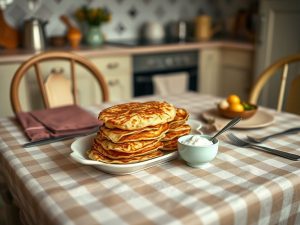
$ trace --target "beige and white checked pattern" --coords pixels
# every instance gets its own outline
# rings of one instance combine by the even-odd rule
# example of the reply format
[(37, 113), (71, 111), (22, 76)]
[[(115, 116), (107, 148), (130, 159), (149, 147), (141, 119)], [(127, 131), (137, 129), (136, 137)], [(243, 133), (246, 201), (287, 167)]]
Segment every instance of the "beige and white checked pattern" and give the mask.
[[(251, 224), (300, 224), (300, 162), (292, 161), (248, 148), (240, 148), (229, 144), (225, 135), (220, 137), (219, 153), (214, 161), (203, 169), (190, 168), (178, 159), (127, 176), (116, 176), (107, 174), (92, 167), (79, 164), (69, 157), (71, 140), (25, 149), (20, 146), (27, 141), (16, 120), (6, 118), (0, 118), (0, 155), (1, 169), (21, 211), (21, 218), (29, 224), (126, 224), (221, 224), (225, 225), (232, 224), (238, 225)], [(201, 111), (214, 107), (217, 99), (211, 96), (199, 95), (195, 93), (189, 93), (179, 96), (170, 96), (163, 99), (176, 105), (188, 109), (195, 119)], [(279, 113), (269, 110), (275, 117), (275, 123), (268, 127), (260, 129), (244, 130), (234, 130), (235, 135), (242, 136), (249, 134), (262, 135), (300, 125), (300, 116), (283, 113)], [(270, 146), (287, 151), (300, 154), (300, 134), (294, 134), (275, 138), (265, 143)], [(90, 107), (96, 116), (101, 109), (111, 104), (106, 104), (99, 107)], [(143, 101), (162, 98), (153, 96), (138, 99)]]

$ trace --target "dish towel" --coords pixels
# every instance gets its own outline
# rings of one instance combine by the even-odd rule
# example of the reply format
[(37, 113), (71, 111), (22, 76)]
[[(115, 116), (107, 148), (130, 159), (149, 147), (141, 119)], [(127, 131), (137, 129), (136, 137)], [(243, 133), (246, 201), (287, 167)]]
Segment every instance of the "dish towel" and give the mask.
[(103, 123), (94, 116), (80, 107), (75, 105), (65, 106), (28, 112), (22, 112), (17, 114), (17, 117), (25, 132), (28, 137), (31, 141), (41, 140), (53, 137), (58, 137), (79, 134), (83, 134), (88, 133), (97, 128)]
[(164, 96), (172, 94), (181, 94), (187, 91), (188, 89), (188, 74), (185, 72), (180, 72), (182, 73), (178, 73), (158, 74), (153, 76), (154, 95), (155, 94)]

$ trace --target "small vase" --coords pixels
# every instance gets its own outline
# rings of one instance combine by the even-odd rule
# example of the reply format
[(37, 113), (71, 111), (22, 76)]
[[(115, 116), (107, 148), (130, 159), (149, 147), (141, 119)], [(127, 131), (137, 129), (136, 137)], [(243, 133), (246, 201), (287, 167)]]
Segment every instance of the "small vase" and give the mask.
[(99, 46), (103, 44), (104, 40), (103, 35), (99, 26), (89, 26), (88, 29), (86, 39), (87, 44), (93, 46)]

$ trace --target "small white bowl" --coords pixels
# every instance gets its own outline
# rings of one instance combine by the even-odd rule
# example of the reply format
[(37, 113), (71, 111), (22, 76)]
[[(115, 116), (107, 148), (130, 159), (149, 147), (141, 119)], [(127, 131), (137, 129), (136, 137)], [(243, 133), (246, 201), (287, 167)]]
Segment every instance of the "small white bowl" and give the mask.
[(183, 136), (178, 139), (178, 151), (180, 156), (189, 166), (197, 168), (201, 167), (215, 158), (218, 152), (218, 147), (219, 143), (218, 139), (215, 138), (212, 145), (204, 146), (196, 146), (183, 143), (188, 139), (189, 139), (193, 136), (199, 136), (207, 139), (211, 137), (207, 135), (194, 134), (190, 134), (192, 135), (187, 135)]

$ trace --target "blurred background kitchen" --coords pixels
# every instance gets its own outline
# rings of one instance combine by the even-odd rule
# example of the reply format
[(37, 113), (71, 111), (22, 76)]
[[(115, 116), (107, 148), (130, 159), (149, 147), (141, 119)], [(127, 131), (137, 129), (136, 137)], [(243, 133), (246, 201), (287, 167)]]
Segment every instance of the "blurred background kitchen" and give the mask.
[[(243, 13), (247, 17), (244, 26), (248, 27), (249, 31), (254, 28), (256, 22), (255, 17), (257, 1), (255, 0), (167, 0), (163, 1), (155, 0), (95, 0), (80, 0), (76, 1), (58, 0), (2, 0), (0, 1), (10, 3), (4, 11), (5, 18), (10, 25), (20, 30), (28, 18), (35, 17), (43, 21), (49, 22), (45, 27), (47, 38), (64, 35), (66, 31), (66, 26), (60, 21), (60, 15), (67, 15), (71, 21), (77, 22), (74, 14), (81, 6), (85, 5), (89, 7), (103, 7), (110, 11), (112, 16), (110, 21), (102, 26), (107, 40), (134, 39), (139, 37), (141, 27), (147, 22), (157, 23), (167, 29), (172, 23), (181, 22), (193, 22), (198, 15), (206, 14), (212, 17), (213, 23), (220, 26), (219, 32), (225, 35), (232, 35), (234, 25), (232, 20), (241, 18)], [(242, 29), (242, 27), (236, 27), (236, 29)], [(193, 33), (194, 27), (190, 28)]]
[[(199, 92), (221, 96), (226, 96), (231, 93), (236, 93), (243, 99), (247, 99), (251, 85), (260, 72), (273, 62), (281, 57), (291, 54), (300, 52), (300, 0), (177, 0), (58, 0), (0, 0), (0, 110), (0, 116), (9, 116), (13, 115), (10, 103), (9, 93), (11, 80), (18, 67), (27, 59), (41, 51), (52, 50), (72, 51), (87, 57), (96, 65), (106, 78), (109, 88), (111, 101), (118, 101), (146, 94), (154, 94), (152, 76), (159, 74), (181, 73), (188, 74), (188, 88)], [(87, 105), (96, 103), (99, 99), (98, 92), (94, 90), (95, 83), (88, 81), (82, 76), (80, 82), (84, 87), (79, 92), (81, 102)], [(101, 9), (101, 20), (87, 23), (87, 19), (80, 18), (79, 12), (83, 6), (92, 9)], [(265, 92), (259, 104), (272, 107), (276, 104), (272, 96), (278, 92), (274, 87), (278, 80), (274, 79)], [(31, 106), (35, 104), (29, 100), (34, 94), (31, 80), (25, 80), (21, 94), (26, 106)], [(3, 224), (1, 220), (3, 212), (0, 206), (0, 224)], [(295, 66), (294, 70), (300, 74), (300, 68)], [(99, 28), (93, 34), (91, 27)], [(180, 90), (175, 85), (173, 90)], [(53, 69), (53, 64), (48, 67)]]
[[(231, 93), (236, 93), (246, 100), (251, 86), (260, 72), (277, 59), (286, 55), (299, 52), (300, 42), (300, 1), (294, 0), (281, 1), (275, 0), (144, 0), (79, 0), (75, 1), (61, 0), (0, 0), (1, 11), (0, 16), (0, 57), (1, 101), (0, 116), (12, 114), (9, 99), (9, 84), (14, 73), (20, 64), (36, 53), (47, 50), (60, 50), (73, 51), (89, 58), (97, 65), (107, 80), (110, 90), (111, 100), (116, 101), (137, 96), (154, 93), (152, 81), (152, 76), (159, 74), (183, 73), (188, 74), (188, 89), (220, 96), (226, 96)], [(91, 90), (93, 84), (86, 82), (86, 86), (81, 92), (81, 100), (87, 104), (93, 104), (97, 101), (96, 92), (87, 95), (86, 90)], [(263, 96), (261, 104), (272, 107), (274, 104), (272, 96), (276, 91), (271, 84)], [(81, 13), (97, 14), (97, 10), (101, 15), (98, 21), (90, 21)], [(30, 91), (28, 86), (24, 85), (24, 96), (29, 95)]]

